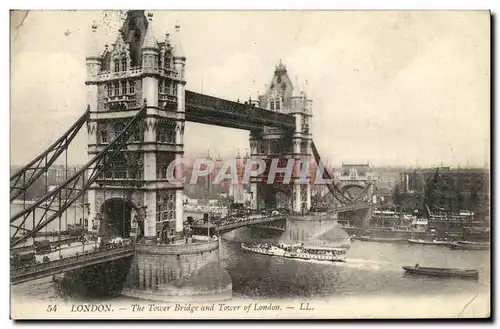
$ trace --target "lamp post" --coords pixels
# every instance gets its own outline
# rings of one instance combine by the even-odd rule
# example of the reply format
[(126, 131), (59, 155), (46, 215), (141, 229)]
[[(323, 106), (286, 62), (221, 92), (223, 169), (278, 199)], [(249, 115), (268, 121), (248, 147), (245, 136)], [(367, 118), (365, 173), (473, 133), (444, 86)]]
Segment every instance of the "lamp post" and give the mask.
[(252, 208), (252, 205), (254, 193), (255, 192), (251, 191), (249, 193), (251, 198), (250, 199), (250, 208)]

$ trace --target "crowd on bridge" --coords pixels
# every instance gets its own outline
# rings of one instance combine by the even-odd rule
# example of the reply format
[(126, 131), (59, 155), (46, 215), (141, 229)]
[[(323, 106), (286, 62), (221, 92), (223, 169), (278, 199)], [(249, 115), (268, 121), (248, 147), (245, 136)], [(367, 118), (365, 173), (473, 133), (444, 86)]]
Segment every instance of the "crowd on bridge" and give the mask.
[[(64, 258), (62, 250), (72, 247), (72, 243), (76, 241), (70, 240), (65, 247), (55, 241), (49, 244), (39, 242), (34, 244), (31, 250), (13, 253), (10, 258), (11, 268), (15, 269), (50, 262)], [(131, 239), (126, 239), (118, 237), (113, 239), (105, 239), (101, 236), (83, 234), (77, 239), (82, 245), (82, 250), (67, 256), (68, 257), (77, 256), (83, 254), (88, 254), (99, 251), (113, 249), (134, 243)], [(93, 241), (95, 242), (94, 246), (89, 248), (85, 249), (85, 244)]]

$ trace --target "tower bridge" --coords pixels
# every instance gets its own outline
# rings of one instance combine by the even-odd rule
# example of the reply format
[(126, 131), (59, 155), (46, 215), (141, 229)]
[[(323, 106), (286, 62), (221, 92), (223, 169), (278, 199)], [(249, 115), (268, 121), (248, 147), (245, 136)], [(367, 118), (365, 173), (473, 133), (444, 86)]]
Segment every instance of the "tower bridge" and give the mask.
[[(313, 176), (310, 169), (305, 181), (301, 180), (301, 166), (294, 166), (290, 185), (278, 179), (275, 184), (268, 184), (270, 162), (274, 159), (279, 159), (286, 164), (289, 158), (297, 160), (307, 157), (322, 167), (321, 158), (312, 138), (312, 102), (305, 91), (293, 84), (283, 63), (276, 66), (267, 91), (256, 99), (241, 103), (185, 90), (186, 56), (183, 51), (180, 26), (176, 24), (173, 39), (168, 32), (163, 40), (157, 40), (153, 31), (153, 15), (137, 11), (129, 11), (112, 47), (99, 48), (96, 36), (97, 26), (93, 25), (86, 62), (87, 72), (87, 110), (66, 133), (31, 162), (11, 177), (11, 201), (20, 197), (33, 182), (44, 174), (61, 154), (66, 151), (76, 133), (86, 124), (88, 136), (88, 163), (59, 186), (34, 203), (11, 216), (11, 248), (24, 243), (52, 222), (57, 221), (68, 208), (86, 196), (89, 210), (87, 229), (105, 237), (121, 236), (127, 238), (131, 237), (131, 227), (136, 226), (136, 239), (141, 242), (140, 252), (136, 249), (128, 278), (130, 296), (141, 296), (145, 291), (152, 294), (159, 285), (168, 284), (186, 275), (192, 275), (210, 262), (218, 261), (211, 249), (205, 256), (189, 244), (184, 245), (183, 253), (173, 253), (168, 245), (157, 246), (158, 240), (167, 235), (183, 241), (185, 235), (183, 183), (168, 181), (167, 170), (170, 163), (183, 158), (185, 121), (249, 130), (250, 158), (255, 161), (263, 160), (267, 165), (264, 173), (250, 177), (251, 209), (286, 207), (294, 214), (309, 213), (313, 207), (311, 191)], [(348, 195), (334, 183), (327, 183), (327, 194), (336, 199), (336, 212), (371, 208), (372, 189), (368, 188), (355, 197)], [(237, 227), (260, 224), (273, 220), (256, 220), (232, 226)], [(174, 168), (174, 177), (179, 180), (183, 174), (182, 162)], [(322, 175), (332, 179), (327, 170)]]

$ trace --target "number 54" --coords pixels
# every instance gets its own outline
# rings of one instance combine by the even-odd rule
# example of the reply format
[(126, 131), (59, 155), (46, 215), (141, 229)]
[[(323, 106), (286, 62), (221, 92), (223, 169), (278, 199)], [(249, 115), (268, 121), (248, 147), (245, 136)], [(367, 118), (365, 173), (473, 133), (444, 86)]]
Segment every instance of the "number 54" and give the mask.
[(56, 312), (57, 310), (57, 305), (48, 305), (47, 310), (47, 312)]

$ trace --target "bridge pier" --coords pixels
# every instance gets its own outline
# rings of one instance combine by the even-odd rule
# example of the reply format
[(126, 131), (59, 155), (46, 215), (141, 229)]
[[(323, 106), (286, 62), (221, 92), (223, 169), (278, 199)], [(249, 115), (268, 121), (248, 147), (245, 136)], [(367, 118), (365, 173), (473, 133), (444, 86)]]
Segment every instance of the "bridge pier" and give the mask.
[(151, 245), (137, 244), (135, 256), (131, 264), (123, 290), (122, 295), (135, 298), (167, 302), (178, 301), (187, 302), (199, 299), (204, 301), (229, 299), (232, 295), (232, 284), (230, 276), (219, 264), (219, 241), (214, 239), (209, 241), (196, 241), (192, 243), (178, 243), (166, 245)]

